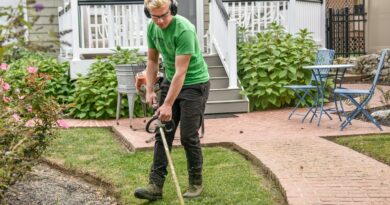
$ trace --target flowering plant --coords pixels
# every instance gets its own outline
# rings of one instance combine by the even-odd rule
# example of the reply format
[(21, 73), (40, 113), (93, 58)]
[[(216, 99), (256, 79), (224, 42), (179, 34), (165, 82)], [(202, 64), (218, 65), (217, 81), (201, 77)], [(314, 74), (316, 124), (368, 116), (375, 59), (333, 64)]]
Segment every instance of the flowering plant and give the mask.
[[(0, 67), (0, 203), (3, 199), (3, 195), (6, 190), (26, 173), (43, 152), (52, 134), (52, 129), (54, 126), (67, 127), (66, 123), (58, 118), (60, 110), (60, 107), (54, 97), (46, 96), (45, 91), (46, 82), (52, 77), (44, 73), (40, 73), (38, 67), (26, 67), (27, 75), (23, 75), (18, 81), (11, 81), (7, 74), (13, 67), (1, 62)], [(26, 87), (17, 87), (21, 85)]]

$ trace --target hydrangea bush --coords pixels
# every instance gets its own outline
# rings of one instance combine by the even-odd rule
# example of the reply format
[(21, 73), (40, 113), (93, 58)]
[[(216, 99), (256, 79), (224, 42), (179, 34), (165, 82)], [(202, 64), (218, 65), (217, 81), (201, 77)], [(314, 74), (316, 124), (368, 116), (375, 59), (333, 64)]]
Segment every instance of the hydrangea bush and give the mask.
[[(116, 114), (117, 98), (118, 93), (117, 90), (117, 81), (115, 69), (115, 65), (122, 64), (141, 63), (145, 61), (143, 57), (138, 55), (138, 50), (136, 49), (132, 50), (124, 49), (117, 47), (114, 54), (106, 60), (97, 59), (99, 60), (92, 65), (87, 76), (80, 76), (75, 83), (75, 89), (73, 95), (70, 97), (69, 112), (72, 117), (82, 119), (101, 119), (114, 118)], [(142, 107), (139, 99), (137, 96), (134, 107), (134, 116), (136, 117), (143, 116)], [(120, 114), (122, 117), (127, 115), (128, 112), (125, 112), (128, 108), (127, 98), (122, 98), (122, 103), (123, 107)], [(150, 109), (148, 114), (151, 114)]]
[(239, 37), (238, 52), (238, 74), (245, 91), (243, 93), (250, 99), (251, 110), (262, 110), (270, 108), (277, 108), (295, 104), (297, 101), (293, 91), (283, 87), (284, 85), (293, 84), (304, 84), (309, 82), (311, 77), (311, 72), (307, 70), (302, 69), (302, 65), (310, 65), (314, 62), (314, 58), (317, 46), (312, 37), (311, 33), (304, 29), (300, 30), (297, 34), (293, 35), (289, 33), (281, 26), (273, 22), (267, 29), (252, 36), (245, 35), (245, 29), (240, 29), (242, 30)]

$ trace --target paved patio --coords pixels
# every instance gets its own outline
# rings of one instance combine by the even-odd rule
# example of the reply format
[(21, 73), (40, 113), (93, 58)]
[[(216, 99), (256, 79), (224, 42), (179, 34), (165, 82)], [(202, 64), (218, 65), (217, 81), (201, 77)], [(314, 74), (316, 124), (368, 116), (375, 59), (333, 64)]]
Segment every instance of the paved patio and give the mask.
[[(325, 115), (321, 121), (319, 128), (315, 122), (311, 123), (307, 122), (301, 123), (301, 116), (295, 116), (290, 120), (286, 120), (291, 109), (280, 109), (267, 111), (239, 114), (234, 118), (206, 119), (206, 136), (201, 140), (203, 145), (214, 144), (229, 144), (250, 157), (257, 163), (267, 169), (279, 184), (289, 203), (298, 205), (311, 204), (390, 204), (390, 167), (371, 158), (323, 138), (325, 136), (333, 136), (378, 133), (390, 133), (390, 127), (383, 127), (384, 132), (380, 132), (373, 124), (356, 120), (342, 132), (339, 128), (340, 123), (337, 117), (333, 115), (333, 120), (329, 120)], [(68, 120), (70, 125), (76, 127), (110, 127), (134, 150), (148, 149), (152, 147), (154, 143), (144, 143), (151, 136), (143, 131), (131, 131), (128, 119), (120, 119), (120, 125), (116, 125), (115, 121), (92, 121)], [(144, 119), (135, 119), (132, 127), (141, 129), (145, 126)], [(380, 92), (376, 92), (376, 96), (372, 99), (371, 107), (380, 106), (379, 97)], [(178, 135), (174, 143), (179, 146)], [(363, 88), (367, 85), (358, 85)], [(305, 109), (298, 110), (303, 113)]]

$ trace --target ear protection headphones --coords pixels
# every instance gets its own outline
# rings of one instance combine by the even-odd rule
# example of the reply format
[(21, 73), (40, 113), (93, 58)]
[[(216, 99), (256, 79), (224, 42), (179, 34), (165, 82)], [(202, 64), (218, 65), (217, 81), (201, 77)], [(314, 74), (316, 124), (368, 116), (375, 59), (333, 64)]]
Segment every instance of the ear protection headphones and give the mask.
[[(175, 0), (171, 0), (170, 9), (171, 13), (173, 16), (177, 14), (178, 6), (177, 1)], [(148, 18), (151, 18), (151, 15), (149, 10), (146, 6), (145, 4), (144, 9), (145, 16)]]

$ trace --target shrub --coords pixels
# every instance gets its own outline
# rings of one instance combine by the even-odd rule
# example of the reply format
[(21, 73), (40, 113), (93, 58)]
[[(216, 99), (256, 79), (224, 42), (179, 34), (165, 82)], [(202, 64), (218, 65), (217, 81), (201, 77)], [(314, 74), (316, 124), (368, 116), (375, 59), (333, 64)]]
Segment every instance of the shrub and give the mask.
[[(10, 185), (14, 184), (18, 180), (28, 171), (45, 149), (46, 146), (52, 135), (51, 131), (54, 125), (61, 125), (65, 126), (62, 121), (58, 121), (59, 106), (53, 97), (48, 97), (45, 92), (46, 81), (51, 77), (43, 73), (39, 73), (37, 68), (33, 67), (29, 67), (25, 68), (28, 74), (23, 76), (17, 81), (5, 80), (4, 75), (9, 72), (9, 67), (6, 63), (2, 63), (0, 73), (0, 168), (0, 202), (2, 203), (4, 193)], [(20, 81), (26, 87), (15, 87), (21, 86)]]
[(55, 97), (57, 101), (61, 104), (68, 104), (69, 100), (69, 96), (72, 94), (74, 87), (71, 82), (68, 74), (69, 70), (69, 62), (58, 63), (56, 59), (52, 57), (50, 57), (46, 54), (38, 52), (33, 52), (19, 49), (12, 53), (19, 53), (12, 60), (9, 71), (5, 74), (4, 78), (7, 80), (12, 80), (16, 87), (24, 89), (27, 89), (23, 80), (28, 74), (26, 68), (30, 66), (38, 68), (40, 74), (45, 74), (51, 77), (45, 81), (46, 85), (44, 91), (47, 96), (51, 96)]
[[(115, 117), (117, 102), (117, 82), (115, 70), (115, 64), (121, 64), (138, 63), (143, 62), (143, 58), (137, 55), (138, 50), (132, 50), (122, 49), (118, 47), (114, 55), (110, 56), (108, 60), (99, 60), (91, 66), (91, 68), (87, 76), (78, 78), (76, 82), (74, 95), (71, 98), (70, 113), (73, 117), (83, 119), (98, 119), (113, 118)], [(141, 116), (142, 112), (141, 104), (137, 98), (135, 105), (134, 112), (134, 116)], [(121, 116), (125, 116), (127, 112), (123, 112), (128, 108), (127, 98), (123, 98), (122, 105), (124, 105), (125, 109), (121, 109)]]
[(310, 34), (306, 29), (302, 29), (295, 36), (287, 33), (282, 26), (272, 23), (267, 30), (257, 33), (254, 37), (240, 36), (241, 41), (238, 45), (238, 73), (241, 83), (244, 88), (244, 93), (250, 99), (251, 110), (259, 110), (269, 108), (286, 106), (293, 103), (295, 98), (293, 91), (287, 89), (282, 86), (289, 84), (304, 84), (309, 82), (311, 77), (311, 71), (302, 69), (302, 65), (309, 65), (313, 63), (316, 50), (317, 47)]
[[(58, 120), (58, 116), (60, 108), (54, 97), (47, 92), (51, 79), (57, 76), (51, 76), (56, 72), (46, 72), (45, 67), (49, 70), (55, 65), (54, 60), (43, 58), (30, 57), (39, 55), (31, 52), (20, 55), (16, 48), (20, 48), (35, 51), (42, 50), (48, 50), (48, 48), (33, 44), (25, 39), (26, 31), (31, 28), (33, 24), (38, 18), (34, 18), (32, 23), (26, 22), (24, 18), (24, 7), (19, 5), (17, 8), (5, 7), (0, 7), (0, 15), (6, 22), (0, 25), (0, 204), (5, 204), (3, 196), (6, 190), (17, 181), (28, 171), (45, 149), (46, 146), (52, 135), (52, 129), (54, 125), (67, 126), (64, 121)], [(44, 6), (36, 4), (41, 11)], [(35, 2), (28, 1), (30, 5)], [(63, 71), (58, 72), (63, 75)], [(39, 67), (42, 67), (42, 73)], [(67, 66), (59, 66), (63, 68)]]

